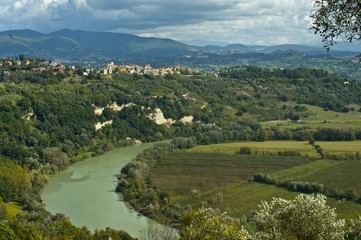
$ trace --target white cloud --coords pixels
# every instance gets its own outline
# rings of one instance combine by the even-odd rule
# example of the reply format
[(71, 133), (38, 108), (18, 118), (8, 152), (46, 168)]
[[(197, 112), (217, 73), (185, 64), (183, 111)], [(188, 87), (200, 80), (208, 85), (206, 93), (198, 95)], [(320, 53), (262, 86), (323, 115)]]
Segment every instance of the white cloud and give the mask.
[(69, 0), (69, 4), (72, 6), (73, 6), (77, 9), (83, 8), (87, 8), (88, 7), (87, 5), (87, 1), (85, 0)]
[(312, 0), (187, 0), (122, 0), (17, 0), (13, 1), (3, 0), (0, 3), (0, 30), (29, 28), (44, 32), (54, 31), (65, 28), (90, 30), (119, 31), (138, 34), (144, 36), (151, 36), (172, 38), (181, 40), (194, 39), (203, 39), (245, 43), (249, 44), (306, 43), (315, 40), (313, 34), (309, 32), (310, 22), (308, 16), (312, 8)]
[(8, 10), (7, 17), (11, 21), (21, 23), (31, 23), (38, 18), (42, 17), (46, 17), (50, 18), (58, 9), (66, 6), (67, 2), (66, 0), (40, 0), (42, 1), (36, 0), (19, 0), (14, 2), (8, 6)]
[(273, 44), (296, 43), (305, 43), (312, 44), (317, 41), (317, 37), (313, 35), (313, 33), (308, 30), (310, 26), (310, 21), (308, 16), (311, 9), (310, 0), (302, 0), (297, 2), (280, 0), (279, 1), (266, 0), (262, 1), (244, 1), (238, 4), (237, 8), (224, 10), (230, 15), (221, 20), (200, 21), (195, 23), (178, 26), (162, 26), (137, 32), (143, 36), (157, 36), (176, 39), (184, 41), (188, 39), (211, 39), (217, 41), (225, 41), (233, 43), (256, 44), (264, 44), (269, 45)]

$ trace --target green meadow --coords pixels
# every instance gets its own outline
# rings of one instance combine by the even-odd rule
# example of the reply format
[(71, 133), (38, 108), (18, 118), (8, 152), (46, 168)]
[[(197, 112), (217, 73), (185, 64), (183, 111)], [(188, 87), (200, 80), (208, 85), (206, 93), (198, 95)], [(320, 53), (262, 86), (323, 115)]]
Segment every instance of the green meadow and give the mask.
[(15, 203), (4, 203), (5, 206), (7, 211), (7, 217), (10, 218), (14, 218), (17, 214), (21, 212), (22, 207)]
[[(351, 105), (348, 107), (356, 110), (345, 113), (332, 111), (325, 111), (323, 108), (316, 106), (304, 104), (299, 105), (307, 108), (306, 114), (300, 114), (300, 122), (296, 123), (290, 120), (281, 120), (261, 122), (261, 124), (264, 128), (275, 126), (287, 128), (305, 127), (316, 128), (320, 127), (353, 128), (361, 128), (361, 112), (359, 112), (360, 106), (356, 105)], [(299, 104), (293, 102), (283, 103), (288, 106), (295, 106)]]

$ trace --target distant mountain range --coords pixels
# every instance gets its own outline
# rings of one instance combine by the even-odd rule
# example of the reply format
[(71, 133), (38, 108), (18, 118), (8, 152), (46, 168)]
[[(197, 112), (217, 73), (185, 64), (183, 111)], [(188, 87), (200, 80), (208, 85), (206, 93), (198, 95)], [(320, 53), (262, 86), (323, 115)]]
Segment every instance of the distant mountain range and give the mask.
[[(210, 45), (198, 47), (198, 49), (202, 49), (206, 52), (215, 53), (227, 53), (234, 52), (232, 53), (239, 52), (237, 53), (244, 52), (242, 53), (248, 52), (252, 52), (269, 54), (283, 52), (296, 52), (303, 53), (309, 55), (318, 55), (327, 54), (326, 50), (320, 47), (316, 47), (312, 46), (296, 44), (286, 44), (270, 46), (256, 45), (231, 44), (230, 44), (225, 46)], [(358, 52), (356, 51), (332, 50), (331, 55), (345, 56), (353, 55)]]
[(55, 32), (44, 34), (30, 30), (17, 30), (0, 32), (0, 55), (12, 55), (23, 54), (38, 57), (42, 57), (52, 59), (57, 58), (64, 59), (85, 58), (95, 56), (110, 58), (125, 58), (155, 56), (175, 56), (193, 53), (198, 49), (170, 39), (150, 38), (146, 38), (128, 34), (101, 32), (93, 32), (77, 30), (71, 30), (65, 29)]
[[(257, 53), (266, 54), (294, 52), (310, 55), (326, 54), (325, 49), (301, 45), (254, 46), (239, 44), (232, 44), (224, 46), (211, 45), (205, 46), (195, 46), (189, 45), (170, 39), (140, 37), (135, 35), (118, 33), (102, 32), (95, 32), (65, 29), (47, 34), (26, 29), (24, 30), (15, 30), (0, 32), (0, 56), (9, 57), (14, 57), (22, 54), (30, 57), (54, 60), (65, 63), (72, 63), (86, 65), (94, 65), (103, 64), (107, 61), (116, 61), (120, 63), (135, 63), (140, 64), (147, 63), (151, 63), (155, 65), (161, 65), (168, 62), (170, 64), (186, 62), (186, 59), (195, 58), (203, 54), (214, 54), (223, 55), (239, 53)], [(343, 51), (333, 51), (333, 55), (355, 55), (355, 53)]]

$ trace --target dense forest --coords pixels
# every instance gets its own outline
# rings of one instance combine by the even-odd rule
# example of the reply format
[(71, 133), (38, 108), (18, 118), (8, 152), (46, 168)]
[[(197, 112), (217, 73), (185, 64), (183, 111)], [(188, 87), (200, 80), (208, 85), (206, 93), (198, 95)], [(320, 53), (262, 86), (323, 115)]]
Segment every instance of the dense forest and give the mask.
[[(171, 74), (163, 76), (118, 73), (106, 76), (93, 74), (85, 77), (73, 76), (67, 72), (59, 74), (45, 71), (37, 73), (13, 69), (0, 72), (0, 220), (1, 239), (26, 239), (22, 236), (33, 236), (28, 239), (59, 239), (66, 236), (72, 239), (102, 239), (106, 237), (126, 236), (122, 239), (132, 239), (125, 233), (109, 229), (92, 234), (85, 228), (80, 229), (73, 226), (65, 216), (60, 215), (52, 216), (44, 209), (39, 194), (46, 181), (47, 176), (65, 168), (70, 164), (91, 156), (98, 155), (113, 148), (133, 144), (137, 139), (144, 142), (157, 141), (179, 137), (188, 140), (174, 143), (182, 148), (197, 144), (205, 144), (238, 141), (259, 141), (287, 139), (308, 140), (312, 137), (316, 140), (361, 140), (361, 129), (357, 127), (333, 128), (314, 128), (300, 125), (293, 128), (283, 128), (282, 126), (262, 127), (261, 122), (287, 119), (296, 122), (302, 118), (306, 118), (310, 113), (306, 105), (319, 106), (325, 111), (344, 113), (360, 111), (361, 99), (361, 82), (346, 79), (322, 70), (308, 69), (266, 69), (248, 66), (223, 69), (219, 74), (197, 74), (193, 75)], [(14, 201), (24, 208), (16, 218), (9, 218), (5, 204)], [(163, 122), (157, 122), (156, 112), (164, 114)], [(181, 121), (186, 117), (190, 117), (191, 121)]]
[[(0, 131), (1, 137), (0, 151), (2, 155), (17, 161), (30, 169), (35, 169), (39, 166), (62, 169), (71, 162), (83, 158), (85, 153), (99, 154), (117, 145), (127, 144), (126, 139), (138, 139), (142, 141), (155, 141), (178, 136), (195, 138), (197, 143), (213, 143), (239, 140), (300, 139), (308, 139), (311, 133), (316, 140), (352, 140), (361, 138), (361, 132), (356, 129), (329, 130), (325, 129), (308, 129), (302, 126), (295, 129), (264, 129), (259, 123), (263, 121), (290, 119), (296, 121), (309, 114), (304, 104), (322, 107), (325, 111), (348, 112), (361, 110), (349, 106), (361, 104), (361, 83), (347, 80), (320, 70), (298, 69), (294, 70), (264, 69), (253, 67), (241, 67), (222, 70), (219, 76), (212, 75), (186, 76), (175, 74), (166, 76), (119, 74), (99, 79), (83, 79), (60, 76), (17, 72), (1, 77), (0, 93), (1, 125)], [(148, 116), (158, 108), (163, 112), (165, 120), (171, 118), (175, 122), (167, 124), (157, 124)], [(183, 124), (180, 120), (187, 116), (194, 116), (190, 124)], [(108, 121), (113, 123), (96, 130), (95, 125)], [(96, 108), (102, 108), (100, 114), (95, 112)], [(293, 101), (294, 106), (285, 104)], [(118, 108), (112, 107), (113, 102)]]

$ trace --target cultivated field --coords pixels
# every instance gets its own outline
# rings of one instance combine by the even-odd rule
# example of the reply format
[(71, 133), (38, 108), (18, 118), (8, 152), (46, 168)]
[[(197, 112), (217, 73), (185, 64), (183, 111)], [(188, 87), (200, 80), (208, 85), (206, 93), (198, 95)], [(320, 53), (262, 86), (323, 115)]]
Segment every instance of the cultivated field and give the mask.
[(353, 160), (347, 161), (323, 160), (319, 160), (314, 162), (308, 163), (304, 165), (278, 172), (270, 175), (275, 177), (280, 180), (299, 180), (318, 183), (322, 183), (324, 185), (328, 188), (341, 190), (348, 189), (361, 193), (361, 171), (360, 173), (361, 165), (361, 161), (357, 161)]
[(323, 142), (317, 141), (317, 145), (318, 143), (326, 153), (333, 154), (340, 154), (361, 152), (361, 141), (357, 140), (359, 141), (345, 141)]
[[(282, 181), (291, 181), (295, 180), (306, 181), (324, 184), (328, 188), (344, 190), (349, 188), (361, 194), (361, 161), (350, 160), (346, 161), (324, 160), (326, 159), (311, 160), (304, 156), (297, 156), (287, 157), (263, 155), (242, 155), (234, 153), (242, 146), (247, 146), (259, 152), (297, 151), (303, 154), (313, 155), (314, 151), (311, 145), (306, 142), (288, 141), (272, 141), (268, 142), (248, 142), (200, 146), (181, 152), (173, 153), (162, 159), (157, 166), (151, 179), (151, 183), (161, 190), (169, 193), (170, 200), (183, 206), (200, 207), (203, 203), (224, 210), (235, 216), (249, 215), (263, 200), (269, 201), (274, 197), (289, 199), (299, 194), (276, 186), (252, 182), (253, 175), (258, 172), (266, 173)], [(337, 208), (340, 217), (347, 218), (361, 214), (361, 204), (348, 201), (342, 201), (330, 198), (328, 201), (331, 206)], [(356, 152), (361, 143), (359, 140), (354, 142), (316, 142), (327, 152), (343, 154), (347, 152)]]
[(263, 152), (294, 151), (299, 152), (302, 154), (314, 155), (316, 153), (313, 147), (306, 141), (268, 141), (266, 142), (242, 142), (219, 144), (205, 145), (197, 146), (191, 149), (187, 150), (187, 152), (211, 153), (219, 153), (234, 154), (239, 151), (240, 147), (249, 147), (254, 150), (257, 150), (262, 153)]
[[(292, 151), (298, 152), (304, 155), (306, 154), (310, 156), (318, 156), (312, 145), (311, 145), (306, 141), (267, 141), (265, 142), (242, 142), (219, 144), (205, 145), (197, 146), (191, 149), (187, 150), (187, 152), (200, 153), (220, 153), (233, 154), (239, 151), (240, 147), (249, 147), (253, 150), (260, 152), (258, 153), (267, 152)], [(325, 153), (334, 154), (340, 154), (361, 152), (361, 141), (337, 141), (331, 142), (327, 141), (317, 141), (317, 144), (321, 146)]]
[(171, 193), (171, 195), (186, 194), (193, 192), (204, 192), (226, 184), (239, 182), (242, 180), (252, 180), (255, 173), (260, 172), (265, 172), (270, 173), (297, 166), (304, 164), (310, 161), (306, 158), (301, 156), (297, 157), (291, 157), (285, 158), (277, 156), (236, 155), (216, 153), (218, 154), (206, 153), (183, 153), (179, 152), (170, 154), (158, 163), (151, 182), (161, 189)]

